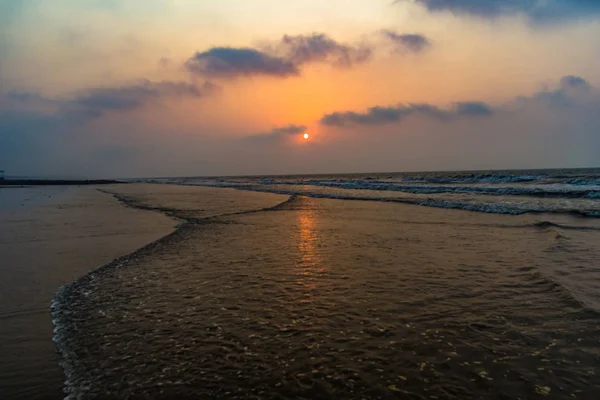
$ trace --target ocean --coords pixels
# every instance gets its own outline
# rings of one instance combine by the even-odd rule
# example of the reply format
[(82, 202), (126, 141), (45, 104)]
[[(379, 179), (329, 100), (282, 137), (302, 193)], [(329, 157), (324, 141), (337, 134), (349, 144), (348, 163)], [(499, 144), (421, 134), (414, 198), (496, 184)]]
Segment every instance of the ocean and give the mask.
[(235, 188), (285, 194), (295, 194), (318, 198), (352, 199), (395, 202), (435, 207), (504, 214), (545, 213), (572, 214), (590, 217), (600, 217), (600, 168), (577, 169), (447, 172), (378, 173), (362, 174), (342, 174), (291, 176), (209, 177), (158, 178), (149, 181), (179, 184)]
[(598, 399), (600, 390), (600, 169), (433, 173), (409, 173), (217, 178), (192, 177), (149, 179), (106, 189), (128, 206), (163, 213), (182, 221), (174, 233), (96, 270), (59, 289), (51, 303), (56, 343), (66, 377), (65, 388), (67, 399), (471, 399)]

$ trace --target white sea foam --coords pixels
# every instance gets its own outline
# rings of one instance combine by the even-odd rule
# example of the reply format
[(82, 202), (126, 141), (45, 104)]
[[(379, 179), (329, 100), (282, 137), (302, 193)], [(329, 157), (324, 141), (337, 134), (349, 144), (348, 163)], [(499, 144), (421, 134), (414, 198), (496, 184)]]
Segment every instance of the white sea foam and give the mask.
[(421, 185), (412, 185), (384, 182), (377, 180), (346, 180), (340, 179), (306, 180), (300, 185), (297, 181), (265, 179), (259, 181), (200, 179), (170, 179), (163, 183), (230, 188), (293, 195), (301, 195), (317, 198), (323, 198), (393, 202), (433, 207), (499, 214), (550, 213), (566, 213), (589, 217), (600, 217), (600, 187), (588, 187), (584, 188), (570, 184), (555, 184), (528, 186), (487, 186)]

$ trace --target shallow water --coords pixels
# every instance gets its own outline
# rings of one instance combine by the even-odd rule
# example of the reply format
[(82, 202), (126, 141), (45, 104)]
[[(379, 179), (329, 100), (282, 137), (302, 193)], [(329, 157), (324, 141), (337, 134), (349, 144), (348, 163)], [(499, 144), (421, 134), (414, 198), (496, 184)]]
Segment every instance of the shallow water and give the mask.
[(570, 214), (586, 217), (600, 218), (600, 168), (579, 169), (447, 172), (374, 173), (370, 174), (339, 174), (292, 176), (216, 177), (194, 177), (164, 178), (153, 180), (159, 182), (192, 185), (239, 188), (249, 190), (275, 193), (296, 194), (319, 198), (358, 199), (374, 201), (395, 202), (441, 208), (456, 209), (499, 214), (548, 213), (559, 214)]
[[(599, 317), (593, 282), (598, 282), (600, 232), (594, 224), (577, 225), (577, 218), (550, 221), (536, 216), (503, 216), (384, 203), (294, 197), (276, 208), (203, 220), (189, 212), (203, 202), (200, 197), (168, 207), (170, 213), (183, 215), (191, 221), (170, 237), (97, 271), (64, 288), (55, 297), (53, 308), (57, 344), (62, 351), (70, 398), (118, 398), (363, 399), (412, 398), (419, 399), (558, 398), (596, 399), (600, 393)], [(162, 208), (164, 197), (151, 199), (147, 196), (137, 204)], [(127, 193), (128, 201), (135, 202), (136, 193)]]
[(100, 193), (93, 187), (56, 187), (0, 188), (0, 400), (54, 400), (62, 398), (63, 376), (55, 346), (52, 342), (53, 328), (50, 313), (50, 302), (58, 289), (92, 270), (167, 234), (174, 229), (174, 221), (162, 215), (125, 208), (109, 195)]

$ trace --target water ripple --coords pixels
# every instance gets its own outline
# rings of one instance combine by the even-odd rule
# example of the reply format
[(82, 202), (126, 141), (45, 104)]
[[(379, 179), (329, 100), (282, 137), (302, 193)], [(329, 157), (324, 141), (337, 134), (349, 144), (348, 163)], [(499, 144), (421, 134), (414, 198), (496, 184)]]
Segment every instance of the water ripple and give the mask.
[[(408, 218), (396, 205), (296, 198), (276, 210), (217, 218), (203, 224), (188, 225), (166, 239), (88, 275), (57, 293), (53, 307), (57, 344), (61, 349), (68, 378), (69, 398), (296, 399), (413, 399), (565, 398), (592, 399), (598, 396), (598, 314), (584, 307), (564, 287), (540, 272), (549, 243), (538, 227), (497, 228), (453, 225), (401, 224), (397, 221)], [(420, 209), (410, 218), (432, 218), (427, 209)]]

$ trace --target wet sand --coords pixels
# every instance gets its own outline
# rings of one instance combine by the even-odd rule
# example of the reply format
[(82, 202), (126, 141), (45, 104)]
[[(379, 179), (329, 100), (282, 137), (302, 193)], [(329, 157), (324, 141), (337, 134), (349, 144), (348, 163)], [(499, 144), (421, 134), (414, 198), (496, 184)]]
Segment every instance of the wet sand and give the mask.
[[(70, 398), (239, 399), (513, 399), (518, 398), (597, 399), (600, 394), (598, 328), (600, 320), (594, 296), (577, 290), (579, 283), (596, 275), (600, 231), (588, 227), (563, 229), (539, 220), (541, 216), (503, 216), (384, 203), (288, 197), (220, 189), (136, 185), (113, 188), (128, 204), (186, 218), (189, 222), (172, 235), (95, 271), (57, 293), (53, 308), (57, 342), (63, 356)], [(247, 200), (257, 207), (253, 211), (243, 206)]]
[(127, 208), (111, 195), (99, 192), (96, 187), (38, 187), (34, 188), (0, 188), (0, 399), (61, 399), (64, 378), (55, 346), (52, 342), (53, 329), (50, 313), (50, 301), (60, 286), (70, 283), (93, 269), (105, 264), (169, 233), (174, 229), (176, 221), (162, 214)]

